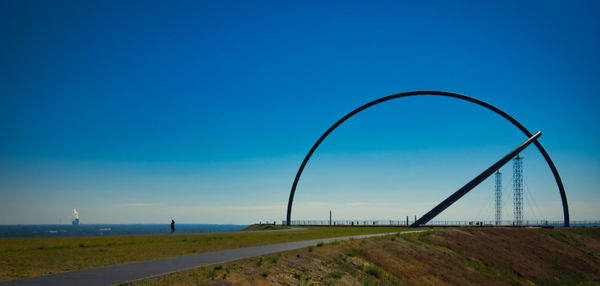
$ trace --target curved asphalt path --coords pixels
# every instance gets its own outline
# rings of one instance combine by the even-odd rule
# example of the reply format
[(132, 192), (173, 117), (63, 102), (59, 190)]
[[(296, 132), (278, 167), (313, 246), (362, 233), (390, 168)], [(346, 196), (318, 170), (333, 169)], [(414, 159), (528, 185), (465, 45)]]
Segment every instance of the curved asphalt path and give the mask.
[(425, 231), (427, 230), (417, 230), (413, 231), (408, 231), (374, 234), (349, 236), (318, 239), (259, 246), (227, 250), (190, 255), (167, 258), (124, 264), (121, 264), (42, 276), (0, 282), (0, 285), (63, 285), (67, 286), (72, 285), (107, 285), (134, 281), (155, 276), (159, 276), (200, 266), (221, 263), (300, 248), (315, 245), (319, 242), (330, 242), (336, 240), (347, 240), (352, 238), (356, 239), (388, 235), (398, 233), (412, 233)]

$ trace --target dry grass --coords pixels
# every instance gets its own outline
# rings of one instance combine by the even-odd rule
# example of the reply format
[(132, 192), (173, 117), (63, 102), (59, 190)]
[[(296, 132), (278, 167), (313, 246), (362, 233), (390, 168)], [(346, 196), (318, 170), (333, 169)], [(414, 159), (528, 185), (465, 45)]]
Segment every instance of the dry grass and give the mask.
[(398, 228), (364, 227), (365, 228), (339, 227), (333, 228), (324, 227), (320, 228), (309, 228), (305, 230), (285, 232), (271, 232), (267, 231), (214, 234), (177, 234), (122, 236), (90, 237), (36, 238), (0, 238), (0, 281), (24, 277), (36, 276), (73, 270), (167, 257), (253, 246), (293, 241), (349, 235), (398, 231)]
[(348, 241), (286, 252), (252, 259), (247, 259), (212, 267), (205, 267), (138, 282), (142, 285), (353, 285), (600, 285), (600, 228), (572, 228), (549, 230), (512, 229), (461, 229), (399, 235)]

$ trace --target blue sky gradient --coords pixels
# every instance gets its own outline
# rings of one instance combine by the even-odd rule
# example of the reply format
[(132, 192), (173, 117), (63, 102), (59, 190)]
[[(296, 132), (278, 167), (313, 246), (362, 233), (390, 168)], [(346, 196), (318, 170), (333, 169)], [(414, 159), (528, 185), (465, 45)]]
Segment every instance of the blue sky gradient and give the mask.
[[(446, 90), (476, 97), (507, 111), (533, 132), (543, 131), (541, 140), (563, 176), (573, 219), (600, 219), (600, 141), (597, 87), (600, 71), (600, 4), (596, 1), (429, 1), (421, 2), (381, 1), (375, 5), (366, 1), (180, 1), (174, 4), (157, 1), (1, 1), (0, 6), (0, 120), (0, 224), (70, 222), (72, 208), (79, 209), (83, 223), (168, 223), (170, 218), (189, 223), (247, 223), (284, 218), (289, 189), (302, 158), (324, 130), (349, 111), (373, 99), (395, 93), (414, 90)], [(502, 118), (476, 105), (447, 98), (425, 96), (392, 101), (362, 112), (338, 128), (315, 153), (299, 183), (293, 218), (324, 219), (331, 208), (336, 219), (399, 219), (424, 213), (527, 138)], [(551, 173), (536, 149), (525, 150), (526, 219), (562, 219), (559, 195)], [(440, 215), (439, 219), (492, 219), (493, 179), (487, 180), (456, 204)], [(511, 165), (504, 166), (504, 219), (512, 219)]]

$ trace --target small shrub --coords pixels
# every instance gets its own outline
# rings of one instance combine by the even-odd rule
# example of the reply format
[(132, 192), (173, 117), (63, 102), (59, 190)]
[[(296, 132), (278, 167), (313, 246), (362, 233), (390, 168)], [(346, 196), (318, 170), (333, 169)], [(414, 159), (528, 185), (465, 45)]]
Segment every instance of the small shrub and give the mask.
[[(300, 273), (295, 273), (294, 272), (293, 277), (298, 280), (298, 284), (301, 285), (308, 285), (308, 281), (312, 278), (311, 277), (307, 275), (305, 276)], [(317, 285), (315, 284), (310, 284), (313, 285)]]
[(261, 276), (266, 277), (270, 274), (270, 271), (266, 270), (264, 270), (263, 272), (262, 270)]
[(378, 267), (374, 265), (370, 265), (366, 270), (366, 273), (375, 277), (376, 278), (381, 278), (382, 276), (382, 270)]
[(212, 280), (213, 280), (217, 277), (217, 273), (216, 270), (211, 270), (208, 275), (208, 277)]
[(347, 259), (347, 256), (345, 254), (341, 253), (340, 253), (334, 258), (334, 262), (337, 264), (345, 263)]
[(274, 256), (270, 258), (270, 262), (274, 264), (277, 263), (277, 262), (279, 258), (279, 256)]
[(340, 243), (340, 241), (339, 240), (335, 240), (330, 243), (332, 245), (339, 245)]
[(363, 280), (362, 285), (365, 286), (374, 286), (379, 285), (381, 284), (377, 282), (379, 282), (378, 279), (375, 278), (371, 276), (367, 276), (365, 280)]
[(259, 266), (263, 265), (264, 261), (263, 262), (263, 257), (259, 257), (257, 260), (256, 265)]
[(214, 267), (214, 270), (220, 270), (224, 268), (220, 265), (218, 265)]
[(79, 245), (79, 247), (84, 248), (89, 246), (85, 244), (86, 243), (80, 242)]
[(300, 258), (301, 257), (299, 253), (295, 255), (297, 256), (295, 257)]
[(308, 249), (309, 252), (311, 252), (315, 249), (314, 248), (313, 246), (309, 246)]
[(316, 246), (319, 247), (320, 247), (324, 246), (324, 242), (320, 241), (321, 242), (318, 242)]
[(344, 276), (345, 273), (343, 271), (339, 270), (336, 270), (330, 273), (331, 277), (338, 279)]

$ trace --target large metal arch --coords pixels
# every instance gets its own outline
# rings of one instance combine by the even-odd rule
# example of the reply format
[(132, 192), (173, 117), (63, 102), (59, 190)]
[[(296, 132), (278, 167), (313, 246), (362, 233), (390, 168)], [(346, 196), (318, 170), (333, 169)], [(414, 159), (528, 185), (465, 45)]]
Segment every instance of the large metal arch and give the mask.
[[(288, 202), (286, 224), (290, 226), (291, 220), (291, 211), (296, 188), (301, 175), (308, 161), (317, 148), (331, 132), (344, 122), (351, 117), (364, 110), (375, 105), (394, 99), (412, 96), (429, 95), (450, 97), (467, 101), (484, 107), (498, 114), (510, 122), (525, 134), (529, 138), (534, 135), (514, 118), (498, 108), (492, 105), (478, 99), (464, 95), (456, 93), (441, 91), (411, 91), (390, 95), (374, 100), (359, 107), (347, 114), (336, 122), (328, 129), (321, 136), (312, 147), (302, 162), (294, 180), (291, 190)], [(544, 157), (554, 176), (559, 190), (562, 202), (563, 208), (564, 226), (570, 226), (568, 205), (566, 195), (563, 184), (557, 169), (550, 157), (541, 144), (537, 140), (533, 143)]]

